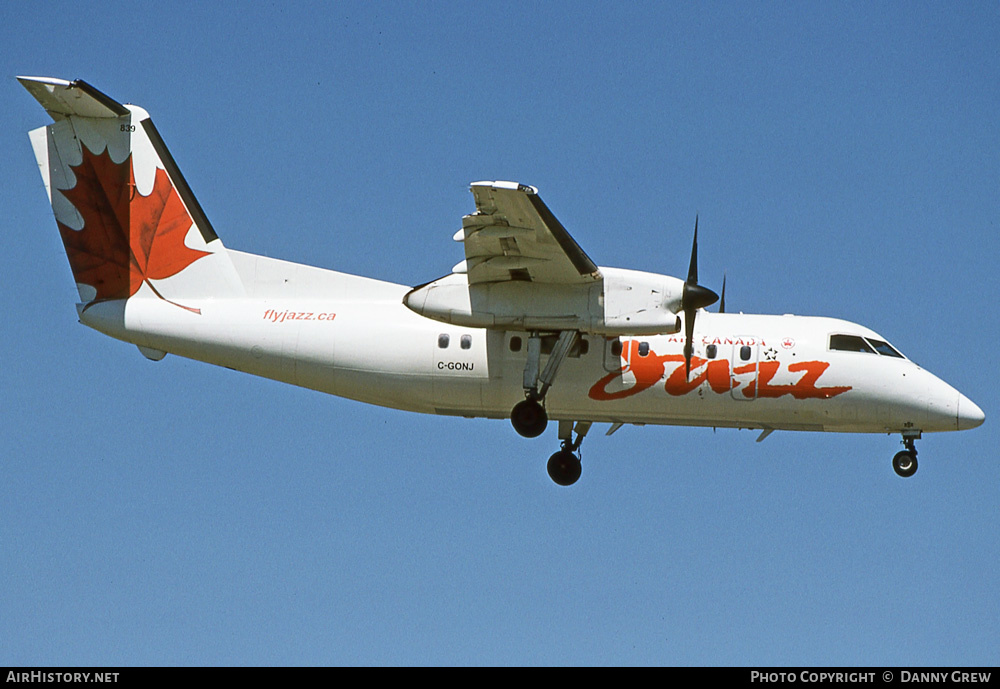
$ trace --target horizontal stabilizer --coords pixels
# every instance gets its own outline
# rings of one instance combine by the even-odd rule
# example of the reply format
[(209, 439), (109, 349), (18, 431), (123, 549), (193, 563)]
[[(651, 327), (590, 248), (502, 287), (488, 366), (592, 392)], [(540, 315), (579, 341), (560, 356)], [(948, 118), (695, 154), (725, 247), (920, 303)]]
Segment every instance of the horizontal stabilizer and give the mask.
[(68, 81), (60, 79), (43, 77), (17, 77), (19, 81), (56, 121), (72, 115), (90, 118), (118, 118), (129, 114), (128, 109), (82, 80)]

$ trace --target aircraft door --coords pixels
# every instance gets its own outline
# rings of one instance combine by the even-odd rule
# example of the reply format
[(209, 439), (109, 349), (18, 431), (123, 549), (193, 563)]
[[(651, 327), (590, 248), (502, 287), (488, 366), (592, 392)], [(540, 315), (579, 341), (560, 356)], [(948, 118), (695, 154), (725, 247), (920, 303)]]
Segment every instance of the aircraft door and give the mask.
[(623, 359), (624, 354), (623, 349), (623, 344), (621, 338), (615, 337), (616, 338), (605, 339), (604, 354), (603, 360), (604, 368), (607, 372), (616, 372), (622, 370), (625, 366), (627, 362)]
[(759, 368), (759, 345), (757, 339), (753, 337), (741, 337), (736, 339), (732, 346), (731, 363), (731, 394), (735, 400), (749, 401), (756, 398), (757, 388), (757, 379)]

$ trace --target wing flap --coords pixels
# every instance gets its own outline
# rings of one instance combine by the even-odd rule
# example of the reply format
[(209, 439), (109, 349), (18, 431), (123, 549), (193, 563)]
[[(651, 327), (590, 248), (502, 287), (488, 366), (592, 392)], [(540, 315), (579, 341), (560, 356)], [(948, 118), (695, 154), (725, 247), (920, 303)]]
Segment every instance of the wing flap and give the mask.
[(463, 242), (466, 256), (465, 264), (470, 284), (517, 280), (561, 284), (590, 284), (602, 278), (597, 266), (569, 234), (538, 196), (536, 188), (512, 182), (475, 182), (470, 186), (475, 199), (477, 212), (463, 217), (463, 228), (454, 236), (454, 240)]

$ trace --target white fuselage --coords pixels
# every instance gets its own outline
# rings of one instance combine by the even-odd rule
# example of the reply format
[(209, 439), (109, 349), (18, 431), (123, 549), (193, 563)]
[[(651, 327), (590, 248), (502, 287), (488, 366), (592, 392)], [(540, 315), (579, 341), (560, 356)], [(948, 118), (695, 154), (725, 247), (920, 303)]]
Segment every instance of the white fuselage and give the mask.
[(45, 77), (19, 77), (20, 82), (54, 120), (28, 134), (79, 294), (78, 313), (83, 324), (136, 346), (154, 361), (170, 353), (368, 403), (424, 413), (509, 419), (517, 434), (533, 439), (556, 419), (561, 449), (549, 458), (546, 469), (555, 483), (569, 486), (581, 476), (580, 444), (594, 422), (621, 424), (665, 424), (764, 429), (758, 441), (777, 429), (902, 434), (905, 449), (892, 457), (895, 473), (908, 478), (918, 469), (914, 442), (924, 432), (970, 429), (984, 422), (983, 411), (953, 388), (912, 363), (874, 332), (852, 323), (835, 319), (712, 313), (704, 310), (722, 298), (698, 282), (696, 215), (687, 279), (596, 265), (530, 185), (509, 181), (478, 181), (469, 185), (475, 205), (453, 237), (465, 256), (448, 275), (413, 288), (229, 250), (222, 243), (144, 108), (119, 103), (85, 82)]
[[(201, 299), (198, 314), (153, 297), (103, 302), (80, 307), (82, 323), (153, 352), (168, 352), (372, 404), (425, 413), (504, 418), (524, 395), (522, 384), (528, 333), (447, 325), (418, 315), (402, 304), (409, 287), (231, 251), (227, 252), (248, 290), (247, 294)], [(830, 350), (830, 335), (841, 334), (883, 339), (865, 327), (833, 318), (699, 313), (690, 376), (685, 377), (682, 334), (611, 338), (583, 334), (579, 347), (564, 362), (545, 402), (549, 417), (556, 420), (854, 432), (932, 432), (968, 428), (981, 422), (982, 412), (956, 390), (907, 359), (870, 352)]]

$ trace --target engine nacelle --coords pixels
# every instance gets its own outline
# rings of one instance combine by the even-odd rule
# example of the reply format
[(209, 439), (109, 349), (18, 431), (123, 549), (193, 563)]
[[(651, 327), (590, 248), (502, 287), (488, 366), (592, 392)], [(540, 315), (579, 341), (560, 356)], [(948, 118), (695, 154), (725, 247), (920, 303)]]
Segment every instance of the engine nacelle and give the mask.
[(549, 331), (573, 330), (603, 336), (670, 334), (680, 331), (679, 312), (684, 282), (672, 277), (623, 269), (601, 268), (603, 279), (589, 284), (571, 285), (515, 281), (469, 284), (467, 274), (455, 273), (412, 290), (404, 297), (404, 304), (416, 313), (441, 322), (468, 327), (508, 330)]
[(599, 334), (616, 335), (638, 335), (673, 334), (680, 330), (681, 324), (677, 314), (680, 310), (683, 293), (683, 281), (672, 277), (633, 270), (602, 268), (603, 280), (603, 331)]

